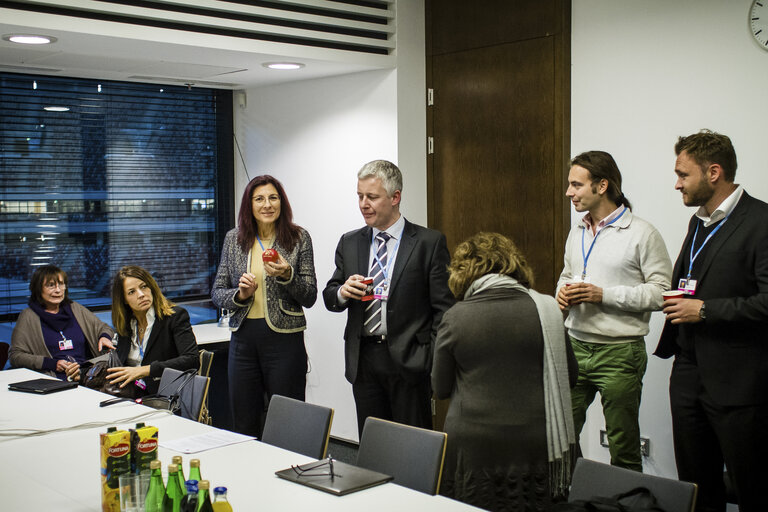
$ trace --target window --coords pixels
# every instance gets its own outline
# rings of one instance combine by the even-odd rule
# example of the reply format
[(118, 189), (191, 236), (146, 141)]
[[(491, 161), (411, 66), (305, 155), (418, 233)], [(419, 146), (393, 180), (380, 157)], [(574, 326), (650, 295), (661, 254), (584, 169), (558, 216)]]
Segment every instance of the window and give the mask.
[(209, 297), (225, 232), (232, 226), (233, 211), (232, 112), (231, 91), (0, 73), (0, 320), (11, 320), (27, 305), (29, 279), (37, 265), (58, 264), (69, 276), (71, 298), (93, 309), (109, 307), (111, 279), (119, 268), (130, 263), (142, 266), (154, 275), (164, 293), (176, 301)]

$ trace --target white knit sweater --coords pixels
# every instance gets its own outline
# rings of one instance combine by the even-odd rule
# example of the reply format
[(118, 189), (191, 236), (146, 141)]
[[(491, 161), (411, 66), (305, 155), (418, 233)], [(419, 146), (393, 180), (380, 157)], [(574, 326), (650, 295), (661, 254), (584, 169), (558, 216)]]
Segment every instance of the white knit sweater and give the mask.
[[(641, 338), (647, 334), (651, 311), (660, 310), (663, 302), (662, 292), (669, 289), (672, 271), (672, 265), (665, 245), (660, 234), (652, 225), (628, 211), (614, 223), (603, 228), (600, 232), (588, 261), (587, 281), (603, 289), (603, 300), (601, 304), (584, 303), (570, 307), (565, 323), (570, 335), (581, 341), (597, 343), (616, 343), (633, 341)], [(587, 253), (594, 237), (580, 219), (572, 228), (566, 243), (563, 270), (557, 284), (556, 293), (570, 280), (580, 278), (583, 268), (582, 235), (584, 231), (584, 252)]]

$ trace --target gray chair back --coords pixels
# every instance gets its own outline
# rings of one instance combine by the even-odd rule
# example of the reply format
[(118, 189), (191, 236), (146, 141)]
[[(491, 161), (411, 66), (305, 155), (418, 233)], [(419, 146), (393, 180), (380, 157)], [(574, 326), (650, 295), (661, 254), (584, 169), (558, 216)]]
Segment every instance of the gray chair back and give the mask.
[(194, 374), (189, 371), (185, 372), (170, 368), (165, 368), (160, 381), (157, 394), (168, 397), (178, 394), (179, 398), (179, 414), (185, 418), (200, 422), (203, 418), (205, 409), (203, 406), (207, 400), (210, 378)]
[(330, 408), (297, 400), (279, 395), (273, 395), (270, 401), (267, 413), (261, 441), (265, 443), (318, 459), (326, 456), (334, 410)]
[(597, 462), (588, 459), (578, 458), (574, 471), (568, 501), (583, 500), (596, 496), (603, 497), (609, 497), (639, 487), (644, 487), (650, 490), (657, 500), (660, 507), (667, 512), (692, 512), (695, 506), (697, 493), (697, 484), (640, 473), (626, 469)]
[(446, 447), (447, 437), (446, 433), (423, 429), (381, 419), (370, 417), (365, 422), (358, 452), (357, 465), (361, 467), (393, 476), (395, 483), (424, 493), (433, 495), (439, 492)]

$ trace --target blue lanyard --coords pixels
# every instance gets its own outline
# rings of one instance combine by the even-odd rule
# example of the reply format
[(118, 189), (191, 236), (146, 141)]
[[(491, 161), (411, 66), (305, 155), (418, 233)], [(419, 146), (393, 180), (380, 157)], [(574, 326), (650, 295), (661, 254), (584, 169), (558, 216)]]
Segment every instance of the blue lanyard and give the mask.
[(395, 246), (391, 252), (387, 262), (386, 269), (378, 256), (375, 246), (375, 236), (373, 236), (371, 244), (371, 251), (373, 255), (375, 261), (383, 273), (384, 281), (387, 282), (389, 281), (388, 276), (390, 271), (397, 251), (400, 243), (400, 238), (395, 239), (397, 240)]
[[(139, 339), (138, 332), (138, 328), (137, 330), (137, 344), (138, 346), (141, 359), (143, 362), (144, 354), (143, 339)], [(145, 335), (147, 334), (145, 330)]]
[(620, 219), (624, 214), (627, 210), (626, 206), (619, 215), (614, 219), (601, 228), (595, 235), (592, 241), (588, 252), (585, 255), (584, 248), (584, 236), (587, 229), (586, 226), (582, 232), (582, 250), (583, 264), (582, 279), (586, 278), (586, 272), (588, 261), (598, 236), (606, 227), (611, 225)]
[(693, 239), (691, 241), (689, 268), (688, 270), (687, 277), (690, 280), (692, 272), (692, 267), (695, 260), (699, 255), (703, 248), (728, 219), (733, 211), (731, 211), (715, 229), (707, 236), (702, 244), (699, 248), (694, 255), (694, 249), (696, 238), (698, 233), (699, 227), (702, 223), (701, 218), (697, 224), (696, 229), (694, 233)]
[(256, 236), (256, 237), (259, 244), (263, 253), (265, 250), (265, 248), (260, 239), (257, 233)]

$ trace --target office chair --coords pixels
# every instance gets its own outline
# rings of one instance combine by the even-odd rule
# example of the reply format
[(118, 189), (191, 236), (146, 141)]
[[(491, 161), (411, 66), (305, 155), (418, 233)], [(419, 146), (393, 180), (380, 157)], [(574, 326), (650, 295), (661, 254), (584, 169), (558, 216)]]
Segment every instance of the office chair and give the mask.
[(206, 377), (209, 377), (210, 371), (212, 364), (214, 353), (210, 351), (203, 349), (199, 349), (199, 366), (198, 375)]
[(697, 494), (697, 484), (645, 474), (626, 469), (597, 462), (579, 457), (574, 470), (568, 502), (590, 499), (595, 496), (608, 497), (639, 487), (646, 487), (656, 497), (659, 507), (668, 512), (692, 512), (695, 506)]
[(394, 476), (394, 483), (425, 493), (434, 495), (438, 493), (442, 472), (446, 448), (447, 434), (370, 417), (365, 422), (358, 453), (357, 466)]
[(0, 341), (0, 370), (4, 369), (8, 359), (9, 346), (8, 342)]
[(273, 395), (270, 401), (261, 441), (265, 443), (315, 458), (320, 459), (326, 456), (334, 409), (304, 402), (279, 395)]
[(165, 368), (160, 381), (157, 394), (162, 396), (174, 398), (178, 396), (178, 414), (185, 418), (204, 423), (207, 412), (205, 405), (208, 393), (210, 377), (200, 376), (189, 370), (185, 372), (170, 368)]
[(322, 459), (328, 451), (328, 440), (331, 435), (331, 425), (333, 421), (333, 409), (319, 405), (311, 404), (279, 395), (272, 395), (267, 412), (267, 416), (264, 426), (264, 432), (261, 436), (262, 442), (317, 459)]

